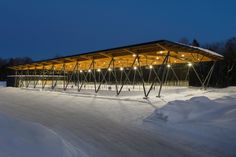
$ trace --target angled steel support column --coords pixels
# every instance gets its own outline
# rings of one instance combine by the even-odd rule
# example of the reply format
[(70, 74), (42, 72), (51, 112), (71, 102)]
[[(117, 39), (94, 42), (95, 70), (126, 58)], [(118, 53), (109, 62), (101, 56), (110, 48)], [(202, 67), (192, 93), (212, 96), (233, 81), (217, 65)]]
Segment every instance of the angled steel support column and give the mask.
[[(131, 84), (132, 84), (131, 80), (130, 80), (128, 75), (125, 69), (122, 71), (122, 72), (127, 80), (128, 83)], [(131, 67), (131, 69), (132, 69), (132, 68)], [(122, 81), (121, 80), (121, 82), (122, 82)]]
[(169, 75), (170, 67), (167, 67), (165, 78), (163, 83), (166, 83), (167, 86), (167, 80)]
[[(85, 81), (87, 81), (87, 77), (89, 72), (88, 71), (85, 75), (83, 72), (84, 80), (81, 80), (81, 83), (79, 87), (78, 88), (78, 92), (80, 92), (82, 88), (82, 86), (83, 86)], [(88, 69), (90, 70), (93, 64), (93, 60), (90, 64)]]
[(40, 79), (40, 77), (43, 73), (43, 71), (39, 71), (39, 72), (38, 80), (36, 76), (35, 79), (37, 79), (34, 85), (34, 88), (36, 88)]
[(78, 62), (76, 62), (75, 66), (73, 68), (71, 76), (69, 78), (64, 90), (66, 90), (70, 82), (71, 81), (76, 69), (77, 69), (78, 65)]
[[(147, 92), (146, 97), (148, 97), (148, 96), (153, 88), (153, 87), (156, 82), (157, 79), (160, 84), (161, 80), (158, 75), (158, 73), (159, 73), (161, 68), (158, 69), (158, 72), (156, 72), (155, 67), (155, 65), (153, 71), (155, 75), (155, 78), (154, 78), (150, 87), (148, 91)], [(164, 60), (162, 64), (164, 64), (165, 58)]]
[(158, 71), (157, 73), (154, 67), (153, 72), (155, 75), (154, 84), (157, 79), (160, 84), (161, 80), (158, 74), (160, 69), (159, 67)]
[[(54, 67), (54, 65), (52, 65), (51, 69), (47, 70), (47, 72), (43, 74), (48, 74), (50, 77), (50, 74)], [(47, 83), (47, 77), (43, 85), (43, 89), (44, 89)]]
[(74, 83), (76, 84), (74, 85), (78, 87), (80, 82), (79, 81), (79, 63), (77, 59), (77, 65), (78, 63), (76, 70), (76, 77), (74, 78), (76, 78)]
[(147, 97), (146, 89), (145, 86), (145, 82), (143, 76), (143, 72), (139, 70), (141, 70), (140, 58), (139, 55), (137, 59), (138, 63), (139, 66), (137, 70), (142, 81), (143, 90), (145, 98)]
[(112, 59), (112, 73), (115, 80), (115, 82), (116, 94), (119, 95), (118, 90), (118, 84), (117, 77), (115, 69), (115, 61), (113, 57)]
[(163, 71), (162, 76), (162, 81), (161, 79), (159, 90), (157, 98), (158, 97), (162, 96), (161, 95), (160, 96), (162, 88), (164, 81), (166, 73), (166, 67), (167, 69), (166, 64), (168, 61), (170, 53), (170, 52), (169, 50), (164, 60), (162, 66), (163, 66), (163, 70), (162, 73)]
[(133, 67), (136, 61), (137, 57), (137, 55), (134, 59), (132, 64), (129, 70), (126, 78), (123, 82), (120, 88), (117, 93), (118, 96), (122, 90), (124, 85), (128, 80), (127, 78), (130, 76), (131, 70), (133, 70)]
[(193, 70), (198, 79), (201, 84), (201, 87), (204, 87), (204, 85), (201, 79), (194, 66), (194, 65), (193, 63), (192, 68)]
[(42, 83), (41, 81), (42, 85), (42, 90), (44, 88), (43, 86), (44, 84), (44, 80), (43, 82), (44, 78), (44, 74), (45, 66), (43, 65), (42, 78)]
[(36, 75), (36, 69), (37, 69), (35, 65), (34, 72), (34, 87), (33, 85), (34, 89), (36, 85), (36, 77), (37, 73)]
[(149, 84), (150, 82), (150, 80), (152, 73), (153, 68), (150, 68), (149, 71), (147, 83)]
[(93, 71), (92, 69), (92, 74), (94, 81), (94, 90), (96, 94), (96, 86), (97, 84), (96, 75), (95, 62), (93, 57), (92, 61), (92, 65)]
[(189, 75), (190, 67), (188, 65), (188, 69), (185, 77), (185, 81), (187, 81)]
[(172, 66), (170, 66), (171, 70), (173, 73), (177, 81), (179, 82), (179, 79), (177, 75)]
[(14, 83), (14, 87), (17, 87), (18, 85), (17, 86), (18, 82), (17, 84), (18, 78), (18, 72), (19, 71), (15, 70), (15, 74), (14, 81), (15, 79)]
[(21, 87), (22, 81), (22, 70), (19, 70), (19, 87)]
[(101, 79), (97, 89), (95, 90), (96, 94), (100, 89), (101, 85), (104, 80), (106, 80), (106, 76), (108, 72), (108, 70), (110, 67), (113, 61), (113, 58), (112, 58), (108, 65), (108, 66), (105, 73), (102, 77), (102, 79)]
[(26, 72), (26, 77), (27, 81), (25, 82), (26, 84), (26, 88), (28, 88), (30, 83), (29, 72), (29, 66)]
[[(215, 60), (207, 75), (203, 83), (203, 87), (206, 91), (206, 89), (209, 84), (210, 78), (211, 80), (212, 73), (213, 73), (216, 62)], [(205, 86), (205, 84), (206, 84), (206, 85)]]
[(132, 82), (133, 88), (134, 90), (135, 84), (136, 74), (136, 70), (134, 68), (133, 71), (134, 69), (134, 74)]
[(24, 70), (21, 70), (20, 73), (20, 78), (19, 76), (20, 80), (21, 83), (19, 85), (20, 89), (23, 85), (24, 87), (24, 79), (23, 81), (24, 74)]
[(53, 63), (52, 72), (52, 80), (51, 89), (53, 89), (54, 82), (54, 78), (55, 68)]
[[(60, 76), (62, 73), (64, 68), (64, 64), (63, 64), (60, 71), (59, 70), (59, 75), (57, 71), (57, 79), (55, 81), (54, 79), (54, 83), (52, 89), (56, 89), (55, 88), (57, 85), (58, 79), (59, 81)], [(55, 74), (55, 69), (54, 71), (54, 76)]]
[(64, 61), (63, 66), (63, 90), (65, 90), (66, 81), (65, 78), (66, 80), (65, 76), (65, 72), (66, 66)]

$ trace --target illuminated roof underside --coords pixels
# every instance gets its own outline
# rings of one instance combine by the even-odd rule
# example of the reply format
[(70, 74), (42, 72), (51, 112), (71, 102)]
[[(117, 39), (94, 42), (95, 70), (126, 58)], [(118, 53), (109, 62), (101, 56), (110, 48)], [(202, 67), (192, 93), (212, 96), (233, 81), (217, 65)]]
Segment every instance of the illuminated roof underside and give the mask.
[(126, 67), (130, 67), (134, 61), (135, 56), (139, 55), (140, 66), (161, 65), (163, 61), (168, 52), (170, 52), (170, 56), (168, 62), (169, 64), (173, 64), (195, 62), (200, 62), (215, 61), (223, 59), (223, 56), (212, 51), (198, 47), (191, 46), (169, 41), (164, 40), (160, 40), (151, 42), (127, 46), (104, 50), (97, 51), (81, 54), (76, 55), (57, 58), (47, 60), (39, 61), (28, 64), (13, 66), (9, 68), (16, 70), (38, 70), (43, 69), (48, 70), (54, 67), (54, 70), (60, 70), (65, 66), (66, 71), (73, 71), (76, 64), (79, 70), (89, 70), (92, 61), (94, 60), (94, 69), (107, 69), (112, 58), (114, 59), (114, 68)]

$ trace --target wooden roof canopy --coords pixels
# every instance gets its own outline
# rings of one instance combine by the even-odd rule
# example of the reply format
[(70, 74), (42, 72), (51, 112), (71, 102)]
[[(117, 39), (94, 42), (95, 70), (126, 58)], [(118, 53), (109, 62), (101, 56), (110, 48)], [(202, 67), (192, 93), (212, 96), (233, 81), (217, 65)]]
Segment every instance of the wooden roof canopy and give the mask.
[(94, 61), (94, 69), (106, 69), (108, 68), (112, 58), (114, 59), (114, 68), (126, 67), (130, 67), (138, 54), (139, 58), (140, 66), (160, 65), (169, 51), (169, 57), (168, 64), (188, 63), (191, 62), (191, 63), (200, 62), (215, 61), (223, 59), (223, 56), (212, 51), (198, 47), (191, 46), (165, 40), (158, 40), (160, 41), (155, 41), (127, 46), (109, 49), (80, 54), (50, 59), (48, 60), (37, 61), (29, 64), (25, 64), (8, 67), (15, 70), (39, 70), (43, 69), (48, 70), (54, 68), (54, 70), (60, 70), (64, 67), (66, 71), (72, 71), (77, 64), (79, 70), (88, 70), (91, 66), (91, 62)]

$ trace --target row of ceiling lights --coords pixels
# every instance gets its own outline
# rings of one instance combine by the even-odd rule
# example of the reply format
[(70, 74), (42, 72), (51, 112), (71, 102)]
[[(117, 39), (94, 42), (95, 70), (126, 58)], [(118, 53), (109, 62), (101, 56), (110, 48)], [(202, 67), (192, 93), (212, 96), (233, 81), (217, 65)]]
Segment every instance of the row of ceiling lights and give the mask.
[[(189, 62), (187, 65), (190, 67), (192, 66), (192, 63)], [(171, 66), (171, 64), (167, 64), (167, 68), (170, 68)], [(153, 69), (153, 66), (151, 65), (149, 65), (149, 69)], [(125, 69), (122, 67), (120, 67), (120, 71), (123, 71)], [(137, 66), (134, 66), (133, 69), (136, 70), (138, 69)], [(91, 69), (90, 68), (88, 71), (89, 73), (93, 71)], [(112, 71), (112, 68), (108, 68), (108, 71)], [(97, 72), (101, 72), (101, 69), (97, 69)], [(81, 74), (83, 71), (84, 70), (80, 70)]]

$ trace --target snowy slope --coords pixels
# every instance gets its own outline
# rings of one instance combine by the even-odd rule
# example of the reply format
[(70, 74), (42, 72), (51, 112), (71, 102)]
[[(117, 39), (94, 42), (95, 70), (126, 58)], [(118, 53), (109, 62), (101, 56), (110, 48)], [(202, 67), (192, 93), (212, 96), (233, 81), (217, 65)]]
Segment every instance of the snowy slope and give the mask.
[(71, 157), (78, 156), (76, 149), (71, 146), (70, 144), (65, 141), (53, 131), (39, 124), (27, 122), (9, 117), (1, 113), (0, 114), (0, 157), (20, 157), (18, 156), (27, 157), (33, 156), (36, 157)]
[(129, 96), (127, 92), (122, 96), (118, 97), (112, 96), (107, 97), (105, 92), (96, 95), (88, 94), (77, 94), (43, 91), (37, 91), (9, 88), (0, 88), (0, 111), (12, 117), (39, 124), (53, 131), (59, 137), (68, 143), (70, 148), (77, 153), (78, 156), (105, 157), (135, 156), (136, 157), (171, 156), (176, 157), (181, 156), (194, 156), (198, 157), (225, 156), (231, 157), (235, 156), (236, 140), (235, 110), (236, 94), (236, 88), (232, 87), (224, 89), (211, 89), (204, 91), (193, 88), (174, 88), (168, 87), (163, 89), (163, 97), (160, 99), (155, 97), (155, 93), (151, 95), (149, 100), (143, 100), (141, 91)]

